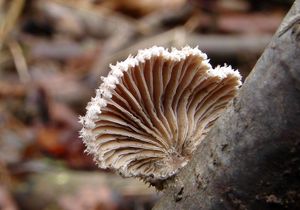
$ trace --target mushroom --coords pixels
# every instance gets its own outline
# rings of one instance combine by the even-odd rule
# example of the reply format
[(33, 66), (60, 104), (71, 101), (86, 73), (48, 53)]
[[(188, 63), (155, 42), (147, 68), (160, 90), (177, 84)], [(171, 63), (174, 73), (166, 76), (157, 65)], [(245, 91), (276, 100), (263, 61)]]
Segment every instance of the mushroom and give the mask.
[(124, 61), (110, 66), (111, 70), (107, 77), (102, 77), (103, 82), (96, 91), (96, 96), (88, 103), (86, 116), (80, 118), (83, 127), (80, 133), (87, 148), (86, 151), (94, 156), (94, 159), (100, 168), (115, 170), (125, 177), (138, 177), (153, 185), (167, 179), (175, 174), (188, 163), (197, 147), (208, 133), (214, 123), (226, 107), (228, 103), (236, 94), (241, 82), (241, 77), (238, 71), (227, 66), (212, 68), (206, 55), (197, 48), (185, 47), (180, 50), (175, 49), (169, 50), (155, 46), (148, 49), (138, 51), (135, 57), (130, 56)]

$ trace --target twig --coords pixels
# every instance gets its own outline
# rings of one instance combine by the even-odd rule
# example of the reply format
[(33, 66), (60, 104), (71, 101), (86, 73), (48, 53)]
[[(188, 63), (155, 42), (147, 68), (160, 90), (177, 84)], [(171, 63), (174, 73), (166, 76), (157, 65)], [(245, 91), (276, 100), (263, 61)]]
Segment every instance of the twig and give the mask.
[(300, 14), (296, 14), (295, 16), (291, 17), (289, 21), (288, 21), (286, 25), (285, 24), (279, 32), (279, 37), (283, 35), (285, 33), (292, 27), (296, 24), (299, 23), (300, 23)]
[(10, 50), (13, 57), (16, 68), (17, 71), (20, 78), (20, 81), (24, 83), (27, 83), (31, 80), (30, 75), (28, 71), (28, 67), (21, 47), (19, 43), (15, 41), (10, 41), (8, 44), (8, 46)]
[[(4, 41), (7, 36), (14, 27), (17, 20), (22, 10), (24, 3), (25, 0), (15, 0), (10, 3), (10, 6), (6, 14), (2, 16), (5, 16), (0, 19), (0, 48), (1, 50)], [(2, 9), (1, 7), (0, 9)]]

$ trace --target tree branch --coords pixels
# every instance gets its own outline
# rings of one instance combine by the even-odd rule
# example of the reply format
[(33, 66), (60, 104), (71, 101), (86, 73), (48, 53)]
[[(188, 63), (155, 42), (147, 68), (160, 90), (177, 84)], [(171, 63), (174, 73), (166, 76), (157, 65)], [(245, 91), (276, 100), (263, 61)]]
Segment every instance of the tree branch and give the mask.
[(216, 210), (221, 209), (235, 210), (240, 209), (254, 210), (267, 209), (300, 209), (300, 89), (300, 25), (296, 18), (300, 12), (300, 0), (296, 0), (293, 6), (267, 48), (246, 80), (238, 95), (219, 120), (203, 142), (199, 146), (191, 162), (176, 176), (171, 180), (167, 181), (165, 193), (161, 200), (156, 205), (153, 209), (173, 209), (212, 209)]

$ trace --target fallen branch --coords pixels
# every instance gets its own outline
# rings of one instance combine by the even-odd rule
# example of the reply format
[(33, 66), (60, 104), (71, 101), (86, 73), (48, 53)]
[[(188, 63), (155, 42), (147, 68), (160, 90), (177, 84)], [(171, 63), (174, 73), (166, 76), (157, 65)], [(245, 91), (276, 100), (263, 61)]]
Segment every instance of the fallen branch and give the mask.
[(269, 45), (242, 87), (239, 95), (233, 102), (226, 112), (217, 122), (202, 144), (200, 144), (191, 162), (176, 176), (166, 183), (166, 188), (164, 196), (156, 205), (154, 209), (206, 209), (228, 209), (232, 210), (243, 209), (251, 210), (270, 209), (300, 209), (300, 157), (300, 66), (300, 26), (299, 21), (294, 21), (300, 12), (300, 0), (296, 1)]

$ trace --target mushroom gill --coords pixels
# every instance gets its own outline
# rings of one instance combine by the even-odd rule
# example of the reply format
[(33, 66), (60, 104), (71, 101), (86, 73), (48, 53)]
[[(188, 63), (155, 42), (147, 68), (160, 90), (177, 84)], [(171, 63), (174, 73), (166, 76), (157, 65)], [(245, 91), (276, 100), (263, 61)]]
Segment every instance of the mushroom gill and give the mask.
[(110, 66), (111, 70), (107, 77), (102, 77), (103, 82), (97, 90), (96, 95), (88, 104), (86, 116), (80, 118), (82, 125), (81, 136), (87, 148), (87, 152), (92, 154), (99, 167), (112, 169), (127, 177), (135, 176), (151, 183), (166, 179), (173, 175), (189, 161), (198, 144), (202, 141), (216, 120), (225, 108), (228, 103), (236, 94), (241, 82), (241, 75), (228, 66), (212, 68), (206, 55), (197, 48), (184, 47), (180, 50), (174, 49), (169, 51), (161, 47), (154, 47), (148, 49), (140, 50), (135, 57), (130, 56), (124, 61)]

